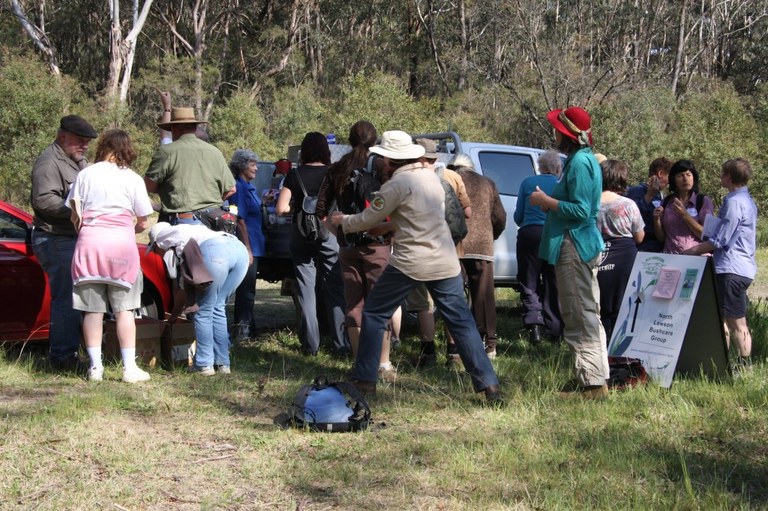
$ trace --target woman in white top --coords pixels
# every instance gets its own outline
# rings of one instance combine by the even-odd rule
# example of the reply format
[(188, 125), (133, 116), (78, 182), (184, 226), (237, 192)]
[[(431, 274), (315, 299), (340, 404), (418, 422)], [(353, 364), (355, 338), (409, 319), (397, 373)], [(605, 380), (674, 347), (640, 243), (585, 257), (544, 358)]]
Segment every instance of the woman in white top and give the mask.
[(137, 155), (129, 136), (124, 130), (111, 130), (102, 134), (96, 144), (96, 162), (79, 173), (69, 192), (66, 203), (72, 210), (72, 220), (79, 234), (72, 262), (73, 292), (73, 308), (84, 312), (83, 327), (86, 349), (91, 360), (88, 376), (89, 381), (102, 381), (104, 371), (101, 352), (104, 313), (110, 308), (115, 315), (119, 342), (124, 366), (122, 381), (130, 383), (149, 380), (150, 376), (135, 364), (135, 326), (133, 310), (141, 306), (142, 278), (135, 235), (148, 227), (147, 216), (154, 212), (142, 179), (130, 167)]
[(606, 340), (609, 345), (624, 293), (637, 252), (637, 245), (644, 240), (644, 223), (638, 207), (633, 200), (621, 195), (626, 192), (627, 186), (628, 167), (624, 162), (616, 160), (607, 160), (601, 163), (603, 189), (597, 223), (605, 244), (605, 249), (598, 267), (597, 277), (600, 290), (600, 317), (606, 333)]

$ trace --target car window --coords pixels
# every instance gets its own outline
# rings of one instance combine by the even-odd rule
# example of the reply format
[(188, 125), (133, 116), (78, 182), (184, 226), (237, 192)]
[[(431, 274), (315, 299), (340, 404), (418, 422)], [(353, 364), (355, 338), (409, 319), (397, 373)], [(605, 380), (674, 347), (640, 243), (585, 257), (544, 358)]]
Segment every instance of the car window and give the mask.
[(527, 154), (484, 151), (479, 153), (478, 157), (482, 168), (483, 174), (491, 179), (495, 182), (500, 194), (505, 195), (517, 196), (520, 187), (520, 183), (526, 178), (535, 174), (534, 165), (532, 157)]
[(27, 227), (26, 223), (21, 219), (12, 215), (5, 211), (0, 210), (0, 239), (7, 240), (18, 240), (23, 241), (26, 239)]

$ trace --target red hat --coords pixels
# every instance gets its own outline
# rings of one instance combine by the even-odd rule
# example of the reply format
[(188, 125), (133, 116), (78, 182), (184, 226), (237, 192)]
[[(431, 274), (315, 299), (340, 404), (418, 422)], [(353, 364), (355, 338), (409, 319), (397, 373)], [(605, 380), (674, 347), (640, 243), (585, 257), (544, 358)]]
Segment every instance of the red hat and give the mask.
[(275, 165), (275, 170), (274, 175), (280, 174), (287, 175), (290, 170), (292, 166), (291, 162), (286, 159), (281, 159), (276, 161), (274, 165)]
[(547, 118), (554, 128), (564, 135), (577, 142), (583, 145), (592, 145), (591, 122), (591, 118), (587, 111), (579, 107), (570, 107), (566, 109), (556, 109), (551, 111), (547, 114)]

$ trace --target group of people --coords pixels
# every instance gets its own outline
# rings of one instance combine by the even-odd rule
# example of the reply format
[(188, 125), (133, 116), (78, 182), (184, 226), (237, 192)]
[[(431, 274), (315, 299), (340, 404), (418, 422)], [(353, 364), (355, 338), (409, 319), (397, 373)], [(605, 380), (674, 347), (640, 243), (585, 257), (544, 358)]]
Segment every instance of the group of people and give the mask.
[(515, 219), (520, 228), (518, 235), (518, 264), (525, 323), (531, 342), (539, 342), (542, 332), (557, 338), (561, 333), (574, 352), (578, 387), (573, 394), (588, 399), (602, 399), (609, 393), (605, 382), (609, 373), (607, 351), (637, 251), (691, 255), (713, 255), (719, 301), (728, 342), (733, 338), (738, 351), (738, 367), (748, 366), (751, 349), (751, 337), (746, 323), (747, 289), (756, 275), (755, 252), (757, 209), (746, 188), (753, 170), (745, 159), (737, 158), (726, 161), (721, 169), (721, 184), (728, 192), (720, 209), (718, 232), (707, 240), (702, 237), (705, 218), (715, 212), (712, 200), (700, 192), (698, 172), (691, 161), (659, 158), (650, 163), (648, 182), (627, 188), (629, 168), (623, 161), (610, 159), (592, 152), (591, 118), (583, 108), (571, 108), (549, 112), (548, 119), (554, 128), (557, 149), (566, 156), (562, 172), (558, 153), (543, 153), (539, 161), (540, 174), (526, 179), (521, 184)]
[[(114, 312), (127, 382), (146, 381), (150, 375), (136, 366), (133, 310), (140, 306), (142, 282), (134, 235), (148, 229), (148, 216), (159, 209), (161, 220), (151, 228), (149, 249), (161, 255), (180, 288), (169, 322), (184, 312), (193, 313), (198, 347), (191, 370), (203, 376), (230, 372), (230, 331), (224, 305), (234, 292), (234, 332), (238, 339), (252, 336), (256, 273), (264, 248), (262, 199), (254, 186), (258, 157), (251, 149), (237, 149), (228, 164), (219, 150), (207, 142), (192, 108), (170, 108), (170, 98), (162, 93), (161, 143), (143, 179), (130, 169), (137, 156), (128, 134), (118, 129), (98, 134), (82, 117), (62, 117), (55, 142), (40, 155), (32, 171), (33, 249), (49, 278), (51, 293), (51, 365), (75, 369), (82, 331), (90, 361), (87, 370), (89, 380), (102, 380), (101, 338), (104, 313)], [(388, 354), (399, 333), (398, 309), (420, 291), (430, 313), (432, 300), (445, 322), (449, 359), (460, 358), (476, 389), (493, 402), (500, 401), (499, 382), (490, 360), (496, 355), (496, 324), (493, 282), (493, 242), (505, 228), (506, 216), (494, 183), (474, 171), (471, 159), (459, 153), (445, 169), (438, 162), (433, 140), (414, 140), (403, 131), (386, 131), (380, 138), (371, 123), (360, 120), (349, 129), (350, 152), (333, 164), (325, 135), (309, 132), (302, 140), (299, 165), (287, 171), (274, 211), (294, 219), (290, 242), (301, 319), (298, 334), (303, 353), (316, 356), (320, 346), (317, 293), (322, 295), (334, 351), (354, 357), (353, 382), (362, 392), (375, 392), (377, 379), (392, 380), (397, 376)], [(582, 107), (552, 110), (547, 117), (554, 129), (556, 150), (540, 155), (539, 174), (522, 181), (514, 218), (518, 226), (518, 277), (530, 342), (563, 337), (573, 350), (578, 386), (570, 395), (591, 399), (607, 396), (607, 346), (637, 249), (687, 254), (713, 253), (723, 317), (744, 361), (748, 360), (752, 343), (746, 323), (746, 290), (757, 272), (754, 261), (756, 209), (746, 189), (752, 170), (744, 159), (729, 160), (723, 165), (721, 183), (729, 192), (720, 210), (721, 228), (716, 237), (702, 241), (703, 219), (714, 211), (712, 200), (699, 192), (698, 173), (691, 161), (659, 158), (650, 165), (648, 182), (627, 189), (628, 165), (592, 153), (591, 117)], [(456, 244), (444, 215), (447, 193), (444, 180), (460, 200), (468, 228), (467, 237)], [(434, 317), (423, 326), (418, 367), (434, 357)], [(308, 239), (297, 223), (309, 200), (320, 223), (319, 234)], [(234, 234), (221, 228), (224, 203), (236, 214)], [(95, 164), (89, 167), (84, 155), (91, 140), (98, 137)], [(465, 280), (470, 288), (472, 309), (464, 298)], [(161, 204), (152, 204), (147, 193), (157, 193)]]

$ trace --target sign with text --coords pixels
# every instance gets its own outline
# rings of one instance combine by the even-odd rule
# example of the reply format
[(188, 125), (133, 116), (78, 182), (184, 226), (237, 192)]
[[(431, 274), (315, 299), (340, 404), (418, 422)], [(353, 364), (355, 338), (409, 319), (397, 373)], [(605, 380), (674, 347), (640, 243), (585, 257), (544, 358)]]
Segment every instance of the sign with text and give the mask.
[(714, 272), (709, 257), (638, 252), (624, 296), (608, 351), (610, 356), (621, 356), (639, 358), (652, 379), (664, 387), (670, 388), (675, 372), (701, 374), (712, 377), (728, 376), (727, 347), (715, 293)]

